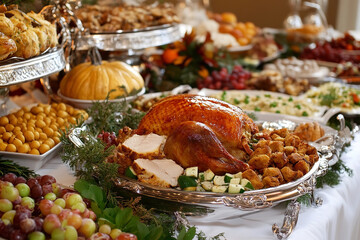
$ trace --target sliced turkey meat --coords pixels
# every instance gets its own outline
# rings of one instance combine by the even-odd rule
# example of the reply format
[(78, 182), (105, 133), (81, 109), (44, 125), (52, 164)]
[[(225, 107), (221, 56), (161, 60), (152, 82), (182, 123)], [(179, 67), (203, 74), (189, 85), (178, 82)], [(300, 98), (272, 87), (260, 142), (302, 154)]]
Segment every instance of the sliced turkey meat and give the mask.
[(132, 165), (133, 168), (137, 175), (138, 179), (142, 182), (157, 186), (164, 187), (173, 187), (177, 186), (177, 180), (179, 176), (183, 174), (183, 168), (177, 164), (173, 160), (167, 159), (156, 160), (142, 159), (136, 159)]
[(125, 152), (129, 153), (129, 154), (132, 159), (143, 158), (151, 159), (164, 157), (163, 150), (163, 146), (166, 140), (166, 137), (151, 133), (152, 134), (144, 135), (139, 135), (135, 134), (126, 140), (125, 141), (122, 145), (122, 150)]

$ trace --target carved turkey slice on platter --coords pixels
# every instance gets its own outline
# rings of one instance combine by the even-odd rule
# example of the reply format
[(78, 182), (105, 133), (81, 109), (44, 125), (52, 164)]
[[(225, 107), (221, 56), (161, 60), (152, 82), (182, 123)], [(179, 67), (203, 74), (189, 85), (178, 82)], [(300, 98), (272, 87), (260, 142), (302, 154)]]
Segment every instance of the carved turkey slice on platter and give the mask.
[(127, 139), (126, 139), (124, 143), (122, 143), (122, 150), (127, 153), (129, 153), (129, 155), (131, 159), (143, 158), (149, 159), (162, 158), (164, 157), (163, 152), (163, 146), (165, 142), (166, 138), (165, 136), (161, 136), (153, 133), (146, 135), (139, 135), (135, 134)]
[(156, 160), (142, 159), (136, 159), (132, 165), (133, 168), (139, 180), (146, 183), (157, 186), (166, 187), (173, 187), (177, 186), (177, 180), (179, 176), (183, 173), (183, 168), (177, 164), (173, 160), (167, 159)]

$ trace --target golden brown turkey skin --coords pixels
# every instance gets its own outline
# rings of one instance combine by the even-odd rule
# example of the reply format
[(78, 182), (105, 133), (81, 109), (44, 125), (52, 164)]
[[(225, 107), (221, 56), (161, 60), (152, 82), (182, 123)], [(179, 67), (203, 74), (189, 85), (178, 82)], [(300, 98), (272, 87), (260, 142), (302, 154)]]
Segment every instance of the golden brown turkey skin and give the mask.
[(244, 171), (250, 167), (245, 163), (229, 154), (213, 131), (203, 123), (192, 121), (186, 121), (179, 124), (168, 137), (164, 147), (164, 151), (166, 156), (185, 168), (198, 166), (199, 171), (205, 171), (210, 168), (215, 174), (236, 173), (242, 171)]
[(135, 133), (140, 134), (156, 133), (156, 134), (169, 136), (174, 129), (181, 123), (187, 121), (193, 121), (203, 123), (213, 131), (225, 147), (233, 147), (243, 149), (242, 138), (245, 136), (251, 135), (259, 131), (254, 122), (239, 108), (222, 101), (213, 98), (195, 95), (184, 94), (165, 98), (153, 106), (141, 121)]

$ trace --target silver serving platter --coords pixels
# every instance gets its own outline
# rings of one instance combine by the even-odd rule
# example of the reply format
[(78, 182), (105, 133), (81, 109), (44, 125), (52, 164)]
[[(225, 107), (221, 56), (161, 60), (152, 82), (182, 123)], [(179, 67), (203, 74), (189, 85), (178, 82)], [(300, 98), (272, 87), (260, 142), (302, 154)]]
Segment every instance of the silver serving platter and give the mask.
[[(161, 211), (169, 211), (171, 212), (180, 211), (188, 215), (201, 216), (210, 215), (210, 219), (217, 219), (228, 218), (238, 216), (263, 209), (275, 206), (279, 203), (297, 198), (307, 193), (312, 193), (315, 187), (317, 177), (325, 173), (328, 167), (329, 161), (333, 156), (331, 145), (318, 144), (320, 158), (306, 175), (295, 181), (275, 187), (257, 190), (247, 191), (241, 194), (218, 193), (194, 191), (183, 191), (178, 189), (158, 187), (141, 182), (124, 176), (120, 176), (113, 180), (118, 187), (119, 194), (128, 197), (136, 197), (141, 196), (145, 204), (149, 204), (151, 207)], [(78, 148), (84, 144), (80, 139), (81, 132), (86, 129), (86, 124), (81, 128), (76, 128), (72, 130), (68, 137)], [(280, 126), (284, 125), (284, 121), (276, 123)], [(266, 122), (261, 122), (262, 126), (266, 126)], [(292, 125), (287, 121), (288, 125)]]
[[(134, 193), (159, 200), (165, 200), (180, 204), (180, 206), (187, 203), (189, 210), (193, 204), (195, 208), (203, 207), (207, 214), (215, 215), (219, 221), (219, 215), (228, 218), (234, 215), (239, 216), (241, 212), (235, 210), (252, 211), (262, 209), (274, 206), (281, 202), (296, 198), (306, 193), (310, 193), (313, 189), (317, 177), (327, 166), (327, 158), (321, 158), (314, 165), (308, 173), (298, 180), (275, 187), (257, 190), (247, 191), (241, 194), (217, 193), (193, 191), (184, 191), (176, 189), (158, 187), (143, 183), (136, 180), (124, 177), (120, 177), (115, 180), (115, 183), (119, 188), (128, 190)], [(183, 213), (191, 215), (198, 215), (200, 212), (190, 212), (192, 211)], [(216, 210), (220, 210), (221, 213), (217, 214)], [(230, 208), (225, 210), (226, 214), (224, 215), (224, 208)], [(199, 215), (204, 215), (201, 211)]]
[(63, 48), (58, 48), (53, 51), (48, 52), (39, 56), (17, 62), (14, 62), (0, 66), (0, 87), (5, 87), (30, 81), (45, 77), (60, 71), (65, 67), (66, 63)]
[(96, 47), (102, 50), (107, 51), (111, 51), (133, 49), (145, 49), (145, 48), (163, 45), (179, 40), (182, 36), (181, 25), (179, 24), (165, 24), (167, 25), (156, 26), (142, 29), (138, 29), (130, 31), (119, 31), (111, 33), (106, 32), (104, 33), (86, 33), (82, 35), (77, 38), (76, 43), (77, 50), (86, 50), (92, 47)]

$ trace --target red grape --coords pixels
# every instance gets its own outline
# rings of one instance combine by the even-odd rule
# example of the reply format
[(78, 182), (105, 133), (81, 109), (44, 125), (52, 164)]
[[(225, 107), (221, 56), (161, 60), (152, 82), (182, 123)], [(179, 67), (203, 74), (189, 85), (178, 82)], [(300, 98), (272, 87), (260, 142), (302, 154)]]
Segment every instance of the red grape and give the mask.
[(47, 215), (51, 213), (51, 209), (54, 204), (52, 201), (46, 199), (42, 199), (44, 200), (41, 200), (39, 204), (39, 208), (42, 214), (46, 216)]
[(43, 185), (49, 184), (56, 183), (56, 180), (53, 176), (49, 175), (46, 175), (42, 176), (40, 180), (40, 184)]
[(43, 219), (39, 217), (35, 217), (34, 220), (36, 225), (35, 230), (36, 231), (41, 231), (42, 229), (43, 224), (44, 220)]
[(28, 178), (27, 185), (31, 188), (36, 184), (38, 184), (38, 181), (34, 178), (30, 178), (29, 180)]
[(136, 235), (129, 233), (122, 233), (115, 239), (118, 240), (137, 240), (137, 239)]
[(26, 179), (25, 178), (20, 176), (21, 177), (17, 177), (14, 183), (15, 186), (20, 183), (26, 183)]
[(42, 196), (44, 196), (49, 193), (53, 192), (53, 188), (51, 184), (46, 184), (42, 185)]
[(29, 214), (27, 212), (23, 212), (17, 211), (14, 217), (13, 222), (14, 227), (19, 228), (20, 226), (20, 222), (25, 219), (29, 218), (31, 216), (31, 212), (29, 217)]
[(23, 233), (22, 233), (20, 229), (15, 229), (10, 235), (10, 240), (24, 240), (26, 239), (26, 235)]
[(31, 190), (31, 194), (30, 194), (32, 198), (37, 199), (41, 197), (42, 197), (43, 193), (41, 185), (37, 183), (38, 184), (34, 184), (31, 188), (30, 186)]
[(23, 219), (20, 223), (20, 228), (23, 233), (27, 234), (34, 231), (36, 227), (36, 223), (34, 219), (30, 218), (26, 218), (28, 219)]
[(4, 181), (11, 182), (13, 184), (14, 184), (17, 177), (14, 173), (8, 173), (4, 175), (3, 178)]

